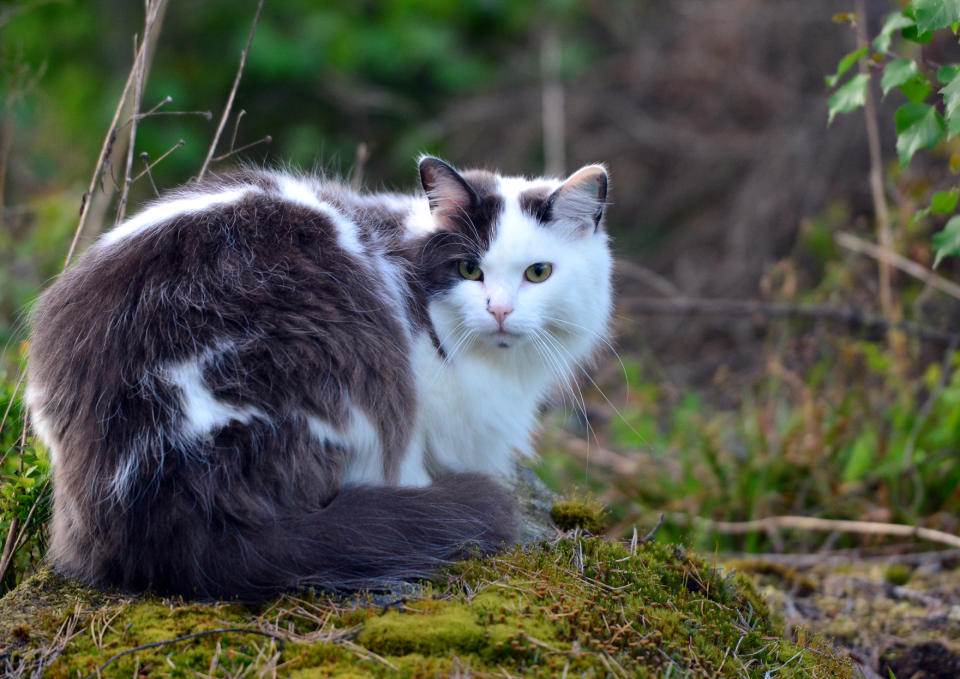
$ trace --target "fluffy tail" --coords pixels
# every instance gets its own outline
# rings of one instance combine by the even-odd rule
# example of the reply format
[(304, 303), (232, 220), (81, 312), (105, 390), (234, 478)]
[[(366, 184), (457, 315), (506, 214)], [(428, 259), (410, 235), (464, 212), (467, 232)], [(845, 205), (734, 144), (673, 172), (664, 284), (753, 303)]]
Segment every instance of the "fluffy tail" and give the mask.
[(273, 525), (259, 527), (253, 533), (242, 531), (234, 535), (222, 534), (212, 541), (218, 548), (207, 550), (192, 591), (184, 591), (184, 572), (172, 573), (172, 581), (151, 583), (151, 588), (190, 596), (262, 600), (284, 591), (308, 585), (337, 590), (380, 589), (422, 577), (471, 552), (493, 553), (516, 539), (514, 502), (494, 481), (482, 475), (464, 474), (444, 477), (428, 488), (364, 487), (343, 488), (334, 500), (321, 510), (278, 518)]

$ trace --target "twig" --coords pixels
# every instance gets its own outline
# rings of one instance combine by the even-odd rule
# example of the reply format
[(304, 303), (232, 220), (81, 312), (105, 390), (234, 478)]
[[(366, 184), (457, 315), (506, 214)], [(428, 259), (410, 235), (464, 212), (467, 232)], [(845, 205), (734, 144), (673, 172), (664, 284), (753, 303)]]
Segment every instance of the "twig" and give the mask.
[[(26, 377), (26, 371), (21, 369), (18, 379), (12, 391), (6, 408), (3, 415), (0, 419), (0, 431), (2, 431), (20, 389)], [(5, 450), (0, 458), (0, 469), (9, 454), (9, 450)]]
[(886, 333), (892, 327), (928, 341), (947, 346), (960, 331), (943, 331), (906, 321), (893, 322), (882, 317), (865, 314), (857, 310), (815, 305), (801, 305), (782, 303), (771, 303), (753, 300), (716, 299), (683, 297), (666, 299), (645, 297), (634, 297), (621, 300), (633, 313), (643, 315), (724, 315), (759, 316), (769, 318), (808, 318), (826, 320), (843, 324), (853, 329)]
[[(64, 263), (64, 270), (68, 267), (71, 261), (80, 237), (83, 231), (93, 197), (116, 136), (117, 125), (136, 77), (137, 65), (141, 56), (138, 55), (130, 72), (106, 135), (87, 191), (84, 195), (81, 205), (79, 220)], [(157, 0), (152, 6), (154, 19), (158, 16), (165, 0)], [(143, 40), (140, 45), (140, 50), (145, 51), (149, 40)], [(149, 15), (144, 22), (152, 25)]]
[(257, 8), (246, 44), (242, 52), (237, 73), (226, 104), (215, 134), (207, 155), (197, 177), (197, 181), (202, 180), (213, 158), (215, 150), (231, 109), (245, 65), (246, 60), (260, 17), (264, 4), (264, 0), (258, 0)]
[(226, 153), (213, 158), (211, 162), (218, 162), (252, 147), (263, 143), (270, 144), (272, 141), (272, 135), (265, 135), (264, 137), (235, 149), (232, 149)]
[(362, 188), (365, 165), (369, 158), (369, 149), (366, 143), (360, 142), (356, 148), (354, 165), (350, 180), (351, 187), (354, 191), (358, 191)]
[[(868, 143), (870, 163), (869, 181), (876, 222), (878, 242), (884, 251), (892, 252), (892, 235), (883, 188), (883, 163), (876, 109), (872, 89), (868, 86), (866, 90), (864, 111)], [(885, 319), (893, 320), (893, 303), (891, 285), (890, 259), (879, 259), (879, 286), (881, 310)], [(866, 0), (856, 0), (857, 20), (855, 24), (858, 42), (862, 44), (869, 44), (866, 34), (867, 11)], [(860, 74), (869, 74), (869, 65), (862, 59), (857, 62)]]
[(233, 132), (230, 143), (229, 150), (231, 151), (235, 148), (235, 144), (238, 132), (240, 122), (242, 118), (246, 113), (246, 109), (241, 109), (237, 115)]
[[(150, 170), (174, 151), (184, 146), (185, 142), (181, 138), (176, 144), (169, 149), (156, 160), (148, 164), (146, 168), (133, 178), (132, 181), (135, 182), (141, 178), (145, 174), (150, 174)], [(146, 156), (145, 152), (141, 157)], [(147, 155), (147, 161), (149, 158)]]
[(686, 521), (691, 521), (705, 528), (724, 534), (739, 534), (788, 528), (822, 532), (839, 531), (860, 534), (864, 534), (914, 537), (955, 547), (960, 547), (960, 537), (938, 530), (917, 526), (879, 522), (824, 519), (815, 517), (795, 516), (777, 516), (741, 522), (719, 521), (698, 517), (689, 517), (685, 515), (676, 515), (671, 517)]
[(540, 56), (542, 123), (545, 174), (558, 177), (563, 175), (565, 162), (565, 142), (564, 89), (560, 78), (561, 52), (560, 43), (556, 27), (548, 24), (541, 35)]
[(615, 266), (615, 271), (617, 275), (634, 279), (647, 285), (659, 293), (667, 297), (679, 297), (683, 296), (683, 292), (668, 279), (647, 268), (635, 263), (627, 260), (617, 260)]
[[(150, 171), (151, 169), (149, 154), (144, 151), (139, 155), (145, 166), (144, 171), (137, 175), (137, 179), (146, 173), (147, 175), (155, 195), (159, 197), (159, 191)], [(134, 181), (136, 181), (135, 177)]]
[(8, 562), (12, 560), (13, 554), (17, 551), (12, 548), (14, 544), (19, 522), (18, 518), (14, 516), (11, 519), (10, 526), (4, 544), (2, 554), (0, 557), (0, 582), (2, 582), (6, 572)]
[(960, 286), (936, 274), (932, 270), (889, 249), (882, 246), (878, 246), (863, 240), (849, 233), (840, 232), (835, 235), (836, 242), (843, 247), (855, 252), (866, 255), (889, 264), (920, 280), (926, 284), (956, 299), (960, 299)]
[(664, 513), (661, 512), (659, 515), (658, 520), (654, 527), (644, 536), (640, 542), (643, 545), (647, 544), (653, 540), (656, 534), (663, 525), (664, 521)]
[[(870, 563), (920, 565), (934, 562), (939, 563), (960, 560), (960, 549), (947, 549), (936, 551), (916, 552), (904, 554), (888, 553), (870, 554), (861, 549), (847, 549), (830, 552), (804, 553), (724, 553), (720, 555), (722, 561), (739, 561), (759, 563), (785, 563), (798, 568), (812, 567), (820, 565), (852, 563)], [(897, 549), (904, 549), (901, 544)]]
[[(142, 50), (137, 49), (137, 36), (134, 35), (134, 52), (137, 57), (134, 67), (136, 74), (134, 89), (133, 114), (130, 119), (130, 126), (129, 139), (127, 147), (127, 156), (123, 178), (121, 195), (116, 209), (115, 224), (122, 222), (125, 215), (127, 202), (132, 181), (131, 176), (132, 171), (137, 127), (145, 77), (145, 71), (146, 49)], [(143, 42), (147, 44), (152, 26), (148, 24), (144, 32)]]
[(184, 635), (171, 639), (140, 645), (123, 651), (111, 657), (104, 663), (97, 667), (95, 671), (87, 675), (86, 679), (92, 679), (99, 676), (103, 670), (117, 660), (129, 654), (148, 649), (181, 642), (200, 637), (228, 633), (237, 633), (258, 635), (269, 638), (277, 642), (282, 649), (284, 641), (280, 636), (259, 630), (246, 628), (218, 628)]

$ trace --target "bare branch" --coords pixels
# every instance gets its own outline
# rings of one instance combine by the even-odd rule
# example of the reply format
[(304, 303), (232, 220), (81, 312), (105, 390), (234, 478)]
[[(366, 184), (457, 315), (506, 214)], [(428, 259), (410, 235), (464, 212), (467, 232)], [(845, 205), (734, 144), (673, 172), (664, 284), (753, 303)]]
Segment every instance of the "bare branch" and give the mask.
[(272, 143), (272, 135), (267, 135), (262, 138), (235, 149), (233, 149), (226, 153), (213, 158), (211, 162), (218, 162), (253, 147), (263, 143), (269, 144)]
[(839, 245), (852, 251), (869, 256), (882, 262), (893, 266), (934, 288), (956, 299), (960, 299), (960, 286), (936, 274), (931, 270), (924, 266), (899, 254), (884, 246), (878, 246), (863, 240), (849, 233), (840, 232), (836, 234), (835, 239)]
[(214, 153), (230, 112), (245, 65), (246, 60), (261, 14), (264, 4), (264, 0), (258, 0), (257, 8), (246, 44), (242, 52), (236, 76), (216, 132), (203, 164), (197, 177), (197, 181), (202, 180), (213, 158)]
[[(141, 178), (145, 174), (149, 174), (152, 169), (160, 162), (173, 152), (185, 145), (185, 141), (181, 138), (176, 144), (169, 149), (156, 160), (148, 164), (146, 168), (133, 178), (132, 181), (135, 182)], [(149, 160), (149, 156), (145, 153), (140, 155), (142, 157), (146, 156), (146, 160)]]
[[(115, 224), (119, 224), (123, 219), (125, 215), (130, 186), (132, 184), (131, 175), (133, 163), (137, 126), (145, 76), (146, 49), (141, 51), (137, 49), (137, 36), (134, 35), (134, 52), (137, 56), (134, 66), (136, 74), (134, 86), (133, 114), (130, 119), (129, 141), (127, 147), (127, 156), (122, 184), (121, 196), (116, 209)], [(144, 32), (143, 42), (148, 43), (150, 26)]]
[(155, 195), (159, 197), (159, 192), (155, 182), (150, 171), (151, 169), (149, 154), (146, 152), (142, 152), (139, 157), (143, 162), (146, 168), (133, 180), (135, 181), (145, 173), (147, 174)]
[(948, 346), (960, 331), (944, 331), (906, 321), (894, 322), (882, 317), (866, 314), (854, 309), (846, 309), (826, 306), (773, 303), (754, 300), (719, 299), (681, 297), (675, 298), (627, 297), (620, 300), (636, 315), (702, 315), (743, 316), (765, 318), (805, 318), (825, 320), (842, 324), (853, 330), (884, 333), (893, 327), (924, 340)]
[(960, 537), (941, 531), (924, 527), (880, 522), (826, 519), (802, 516), (776, 516), (742, 522), (726, 521), (717, 521), (700, 517), (689, 517), (685, 515), (671, 515), (671, 519), (692, 522), (706, 529), (726, 534), (743, 534), (764, 531), (787, 529), (795, 529), (822, 532), (832, 532), (836, 531), (860, 534), (912, 537), (960, 548)]
[[(883, 250), (892, 251), (892, 235), (883, 188), (883, 163), (876, 109), (872, 88), (867, 86), (864, 111), (870, 161), (869, 181), (875, 216), (878, 242)], [(891, 281), (890, 260), (882, 258), (879, 262), (879, 284), (881, 308), (883, 316), (892, 320), (893, 304)], [(866, 32), (867, 11), (866, 0), (856, 0), (856, 7), (858, 19), (855, 23), (858, 41), (862, 44), (869, 44)], [(863, 59), (858, 62), (860, 74), (869, 74), (869, 67)]]
[(240, 122), (242, 118), (246, 113), (246, 109), (241, 109), (238, 113), (236, 119), (234, 128), (229, 147), (230, 152), (235, 148), (235, 144), (238, 132)]
[[(109, 164), (109, 156), (115, 139), (119, 119), (124, 109), (131, 90), (135, 83), (140, 55), (138, 54), (130, 71), (112, 120), (108, 128), (89, 187), (82, 200), (79, 220), (64, 263), (64, 270), (69, 266), (84, 228), (93, 198), (105, 167)], [(165, 0), (156, 0), (148, 7), (148, 15), (145, 20), (145, 26), (152, 27), (164, 4)], [(140, 44), (140, 50), (145, 53), (149, 41), (145, 40)]]
[(357, 145), (353, 170), (351, 175), (350, 182), (351, 187), (354, 191), (358, 191), (362, 188), (365, 165), (369, 158), (369, 149), (366, 143), (361, 142)]

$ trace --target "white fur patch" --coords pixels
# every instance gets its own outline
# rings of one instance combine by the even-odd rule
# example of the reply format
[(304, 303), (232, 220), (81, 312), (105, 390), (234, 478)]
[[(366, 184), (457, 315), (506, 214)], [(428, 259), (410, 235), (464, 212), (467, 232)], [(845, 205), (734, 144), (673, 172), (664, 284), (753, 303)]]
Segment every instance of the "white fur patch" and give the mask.
[(28, 408), (33, 429), (37, 436), (49, 452), (51, 465), (56, 465), (60, 458), (60, 446), (53, 433), (52, 421), (45, 414), (41, 407), (42, 397), (42, 391), (29, 382), (24, 392), (24, 398)]
[(341, 429), (320, 418), (313, 416), (307, 416), (308, 426), (312, 436), (318, 441), (340, 446), (348, 451), (348, 459), (342, 483), (350, 485), (369, 484), (385, 484), (383, 453), (379, 433), (366, 414), (357, 408), (351, 408), (350, 418), (345, 427)]
[(184, 419), (181, 429), (183, 435), (192, 439), (203, 438), (234, 421), (246, 424), (255, 417), (267, 417), (264, 413), (253, 407), (239, 407), (217, 400), (205, 385), (203, 378), (203, 370), (204, 356), (183, 362), (167, 368), (164, 372), (168, 379), (180, 389)]
[(285, 200), (296, 203), (322, 213), (330, 219), (336, 229), (341, 247), (355, 255), (363, 256), (364, 252), (358, 236), (356, 225), (342, 215), (332, 206), (319, 200), (313, 188), (308, 182), (286, 175), (275, 175), (280, 187), (281, 197)]
[(150, 228), (182, 215), (195, 214), (212, 208), (239, 201), (250, 192), (259, 191), (255, 187), (245, 186), (216, 193), (190, 195), (154, 204), (101, 236), (99, 243), (105, 245), (111, 245), (121, 240), (138, 234)]

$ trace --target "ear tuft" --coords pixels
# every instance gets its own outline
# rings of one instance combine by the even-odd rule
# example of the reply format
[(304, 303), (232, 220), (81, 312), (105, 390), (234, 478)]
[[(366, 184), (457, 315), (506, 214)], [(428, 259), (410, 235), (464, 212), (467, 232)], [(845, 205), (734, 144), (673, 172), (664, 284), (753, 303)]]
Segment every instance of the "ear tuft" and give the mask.
[(422, 187), (429, 200), (430, 211), (435, 217), (446, 218), (467, 213), (476, 206), (479, 200), (475, 191), (453, 167), (438, 158), (425, 156), (419, 160), (419, 172)]
[(579, 224), (588, 225), (595, 231), (599, 228), (606, 202), (608, 187), (608, 176), (605, 168), (600, 165), (588, 165), (576, 171), (554, 192), (550, 199), (553, 219)]

